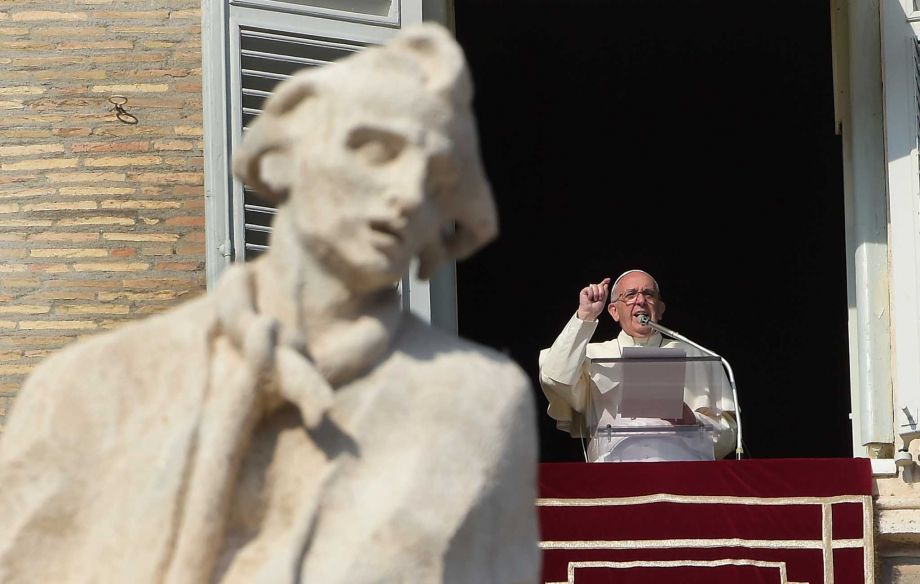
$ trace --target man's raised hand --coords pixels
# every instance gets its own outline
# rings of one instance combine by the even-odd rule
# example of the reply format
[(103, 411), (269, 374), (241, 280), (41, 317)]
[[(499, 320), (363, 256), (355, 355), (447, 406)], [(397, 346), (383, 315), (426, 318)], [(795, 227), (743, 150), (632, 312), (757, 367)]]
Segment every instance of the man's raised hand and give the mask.
[(586, 320), (591, 321), (596, 320), (599, 315), (605, 308), (610, 282), (609, 277), (596, 284), (590, 284), (581, 290), (579, 297), (579, 307), (577, 313), (577, 317), (581, 320)]

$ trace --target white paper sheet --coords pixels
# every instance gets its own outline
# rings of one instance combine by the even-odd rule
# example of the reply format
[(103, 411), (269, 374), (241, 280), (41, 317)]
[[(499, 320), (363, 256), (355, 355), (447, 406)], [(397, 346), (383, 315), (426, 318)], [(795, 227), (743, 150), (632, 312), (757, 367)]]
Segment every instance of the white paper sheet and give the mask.
[(623, 358), (637, 360), (622, 362), (623, 370), (623, 391), (619, 411), (620, 416), (624, 418), (645, 418), (678, 419), (683, 416), (684, 390), (686, 371), (686, 351), (677, 348), (639, 347), (624, 347), (622, 354)]

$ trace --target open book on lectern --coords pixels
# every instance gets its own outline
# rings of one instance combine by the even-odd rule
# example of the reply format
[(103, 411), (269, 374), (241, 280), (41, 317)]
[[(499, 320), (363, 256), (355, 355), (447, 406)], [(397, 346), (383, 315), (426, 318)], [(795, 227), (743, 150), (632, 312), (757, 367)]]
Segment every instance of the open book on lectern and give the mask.
[(620, 418), (644, 418), (679, 419), (683, 417), (684, 396), (687, 356), (685, 350), (678, 348), (640, 347), (624, 347), (620, 361), (622, 368), (622, 396), (619, 408)]

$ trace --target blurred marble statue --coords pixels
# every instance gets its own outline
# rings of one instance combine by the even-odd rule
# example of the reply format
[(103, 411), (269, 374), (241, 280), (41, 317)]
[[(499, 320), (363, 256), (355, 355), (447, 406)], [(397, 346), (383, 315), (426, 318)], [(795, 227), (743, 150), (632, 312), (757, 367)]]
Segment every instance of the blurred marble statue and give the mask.
[(233, 158), (236, 175), (279, 205), (269, 252), (254, 262), (229, 268), (211, 294), (166, 313), (68, 347), (39, 366), (25, 383), (0, 442), (0, 581), (7, 583), (428, 583), (534, 583), (540, 567), (535, 509), (536, 423), (529, 382), (518, 367), (498, 353), (437, 330), (401, 311), (395, 284), (417, 257), (420, 277), (428, 277), (443, 261), (466, 257), (497, 236), (496, 208), (480, 162), (471, 105), (472, 86), (462, 51), (443, 27), (425, 24), (404, 30), (385, 46), (369, 48), (338, 63), (300, 74), (280, 84)]

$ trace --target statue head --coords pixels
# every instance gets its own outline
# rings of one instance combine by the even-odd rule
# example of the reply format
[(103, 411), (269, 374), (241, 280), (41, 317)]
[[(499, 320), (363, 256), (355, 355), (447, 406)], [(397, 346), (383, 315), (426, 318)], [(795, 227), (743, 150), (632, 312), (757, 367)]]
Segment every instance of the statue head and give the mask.
[(448, 32), (438, 25), (424, 24), (404, 30), (384, 46), (371, 47), (331, 65), (298, 73), (279, 85), (260, 116), (248, 131), (234, 157), (234, 174), (279, 206), (278, 224), (285, 213), (300, 245), (353, 289), (370, 291), (393, 283), (403, 276), (413, 258), (419, 258), (419, 277), (427, 279), (444, 260), (463, 259), (497, 236), (497, 213), (480, 159), (475, 123), (471, 108), (472, 84), (462, 51)]

